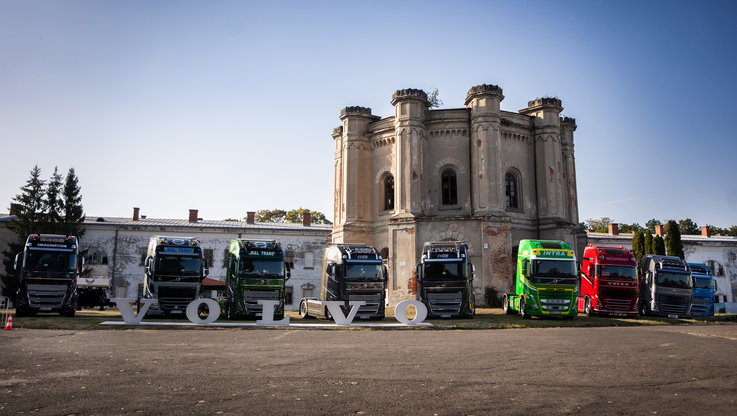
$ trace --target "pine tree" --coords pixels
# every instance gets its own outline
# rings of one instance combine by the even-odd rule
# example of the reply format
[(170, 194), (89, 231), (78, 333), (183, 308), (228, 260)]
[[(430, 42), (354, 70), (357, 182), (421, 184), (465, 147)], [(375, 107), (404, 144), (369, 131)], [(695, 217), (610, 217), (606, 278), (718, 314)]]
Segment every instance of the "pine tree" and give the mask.
[(61, 207), (64, 215), (63, 220), (62, 234), (75, 236), (80, 238), (84, 233), (83, 225), (85, 218), (82, 202), (81, 189), (78, 184), (78, 179), (75, 174), (74, 168), (70, 168), (67, 175), (63, 192), (63, 197)]
[(666, 255), (665, 243), (662, 237), (657, 235), (653, 238), (653, 253), (651, 254), (662, 255)]
[(653, 254), (655, 253), (653, 247), (653, 236), (651, 232), (647, 231), (645, 232), (644, 241), (644, 250), (643, 255), (646, 254)]
[(685, 260), (685, 256), (681, 239), (681, 234), (678, 225), (675, 220), (669, 220), (665, 228), (666, 237), (665, 238), (665, 244), (668, 256), (674, 256)]
[(61, 211), (63, 202), (61, 198), (62, 177), (58, 172), (58, 167), (55, 167), (54, 172), (46, 187), (46, 203), (45, 208), (47, 227), (42, 231), (54, 234), (61, 233), (60, 224), (62, 221)]
[(4, 258), (3, 262), (4, 268), (4, 274), (0, 276), (3, 286), (2, 291), (3, 295), (9, 297), (14, 303), (18, 285), (17, 272), (14, 267), (15, 258), (17, 254), (22, 253), (28, 234), (42, 232), (41, 228), (45, 223), (45, 196), (44, 181), (40, 179), (40, 170), (37, 165), (31, 171), (31, 176), (26, 185), (20, 188), (22, 192), (13, 199), (17, 206), (16, 218), (6, 225), (9, 230), (16, 234), (16, 240), (8, 243), (8, 249), (3, 252)]
[(643, 256), (645, 253), (645, 232), (641, 230), (635, 232), (633, 236), (632, 247), (632, 251), (638, 264), (640, 264)]

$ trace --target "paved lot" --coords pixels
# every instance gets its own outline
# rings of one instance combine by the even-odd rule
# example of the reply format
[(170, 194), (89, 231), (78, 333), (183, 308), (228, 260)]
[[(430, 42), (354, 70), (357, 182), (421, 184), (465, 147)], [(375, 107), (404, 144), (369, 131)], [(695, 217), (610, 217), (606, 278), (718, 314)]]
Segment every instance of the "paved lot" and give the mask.
[(0, 414), (289, 414), (444, 415), (517, 414), (737, 414), (737, 324), (725, 325), (463, 331), (415, 330), (316, 330), (224, 329), (67, 331), (63, 330), (17, 330), (0, 332)]

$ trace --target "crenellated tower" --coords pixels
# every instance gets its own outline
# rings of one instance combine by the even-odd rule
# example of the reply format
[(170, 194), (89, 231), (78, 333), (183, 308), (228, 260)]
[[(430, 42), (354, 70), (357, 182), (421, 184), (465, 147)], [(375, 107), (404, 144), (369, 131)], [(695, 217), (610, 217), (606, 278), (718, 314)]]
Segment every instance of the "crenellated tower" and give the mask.
[(473, 214), (477, 216), (485, 216), (504, 212), (504, 173), (498, 168), (502, 165), (501, 154), (502, 156), (500, 127), (501, 119), (500, 104), (504, 97), (502, 90), (499, 86), (483, 84), (471, 88), (468, 92), (464, 104), (469, 109), (470, 115), (472, 176)]
[(394, 125), (396, 141), (395, 177), (396, 193), (395, 216), (400, 218), (405, 217), (414, 217), (422, 214), (422, 198), (424, 193), (423, 184), (424, 167), (423, 163), (425, 143), (427, 136), (425, 122), (427, 118), (429, 104), (427, 95), (424, 91), (417, 89), (402, 89), (395, 92), (392, 97), (392, 104), (395, 108), (395, 114)]

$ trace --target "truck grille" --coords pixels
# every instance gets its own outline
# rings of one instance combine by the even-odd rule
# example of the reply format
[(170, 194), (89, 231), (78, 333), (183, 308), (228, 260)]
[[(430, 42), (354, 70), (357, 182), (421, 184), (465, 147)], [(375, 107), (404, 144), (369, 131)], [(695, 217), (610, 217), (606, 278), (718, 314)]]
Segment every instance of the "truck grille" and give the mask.
[(709, 299), (703, 298), (692, 298), (692, 314), (699, 315), (705, 315), (708, 313), (709, 305)]
[(430, 313), (434, 315), (453, 314), (459, 314), (460, 312), (463, 297), (462, 292), (441, 293), (436, 293), (430, 292), (427, 294)]
[(158, 302), (161, 309), (165, 311), (176, 310), (186, 310), (189, 303), (195, 299), (197, 292), (196, 288), (191, 287), (169, 286), (159, 286), (157, 291), (158, 297)]
[(572, 296), (572, 292), (568, 290), (541, 290), (537, 293), (539, 293), (539, 299), (568, 299), (570, 300)]
[(27, 292), (29, 300), (29, 306), (36, 308), (45, 307), (57, 308), (61, 307), (64, 301), (68, 286), (63, 284), (27, 284)]
[(684, 314), (688, 311), (689, 301), (688, 297), (682, 296), (659, 295), (658, 300), (659, 308), (662, 313), (673, 314)]
[(349, 301), (365, 301), (366, 303), (360, 307), (357, 313), (357, 316), (374, 316), (378, 315), (380, 305), (382, 296), (379, 292), (375, 294), (349, 294)]
[(604, 299), (600, 298), (602, 302), (605, 309), (623, 311), (633, 310), (632, 299), (608, 299), (604, 298)]
[(263, 310), (263, 305), (257, 303), (260, 300), (270, 300), (279, 301), (279, 290), (243, 290), (243, 299), (245, 304), (246, 312), (249, 313), (261, 313)]

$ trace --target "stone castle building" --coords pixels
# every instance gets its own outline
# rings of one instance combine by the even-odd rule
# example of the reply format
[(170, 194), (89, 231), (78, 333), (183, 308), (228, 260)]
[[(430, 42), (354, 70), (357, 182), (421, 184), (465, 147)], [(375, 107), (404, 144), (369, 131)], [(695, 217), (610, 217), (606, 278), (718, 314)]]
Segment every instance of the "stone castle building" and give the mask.
[(528, 107), (516, 112), (501, 111), (500, 104), (505, 96), (497, 85), (478, 85), (469, 90), (463, 108), (431, 110), (426, 92), (415, 89), (397, 90), (392, 97), (395, 115), (383, 119), (372, 114), (370, 108), (346, 107), (341, 112), (342, 125), (332, 131), (335, 142), (334, 189), (334, 226), (329, 240), (333, 242), (367, 243), (380, 250), (389, 270), (389, 304), (415, 297), (412, 278), (424, 243), (431, 241), (467, 241), (476, 271), (474, 290), (480, 303), (485, 288), (492, 287), (503, 293), (512, 289), (516, 250), (521, 239), (553, 239), (566, 241), (580, 254), (586, 244), (586, 233), (579, 231), (573, 133), (576, 129), (575, 119), (560, 116), (562, 105), (558, 98), (541, 98), (530, 101)]

